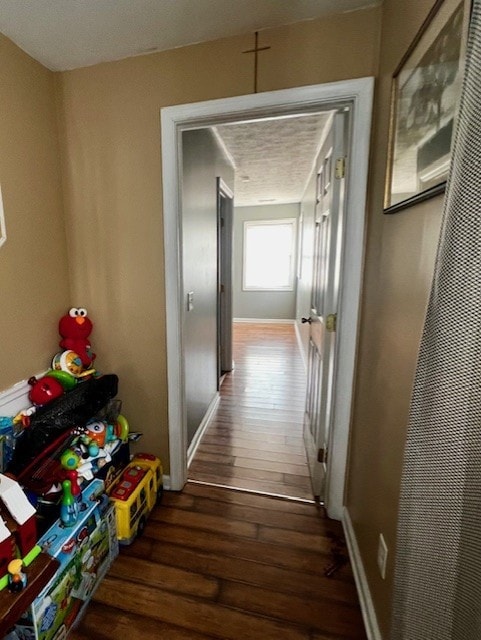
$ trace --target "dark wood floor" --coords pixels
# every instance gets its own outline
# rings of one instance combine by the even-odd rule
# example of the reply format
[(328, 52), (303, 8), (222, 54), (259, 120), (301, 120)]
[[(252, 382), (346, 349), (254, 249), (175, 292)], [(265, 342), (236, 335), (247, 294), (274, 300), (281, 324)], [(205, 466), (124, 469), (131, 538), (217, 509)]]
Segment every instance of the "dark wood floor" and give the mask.
[(293, 325), (283, 324), (257, 324), (235, 323), (233, 330), (233, 352), (235, 364), (234, 370), (226, 375), (220, 390), (220, 403), (201, 441), (189, 470), (189, 479), (274, 494), (313, 500), (303, 439), (303, 425), (306, 379), (305, 369), (300, 354)]
[[(346, 564), (329, 579), (324, 573), (331, 563), (333, 539), (341, 546), (342, 530), (340, 523), (328, 520), (316, 503), (282, 498), (189, 482), (181, 493), (166, 492), (162, 504), (153, 511), (141, 538), (125, 548), (100, 586), (81, 624), (70, 636), (73, 640), (125, 638), (131, 640), (159, 639), (167, 640), (366, 640), (350, 565)], [(273, 396), (270, 392), (274, 383), (266, 368), (264, 384), (250, 382), (239, 361), (230, 386), (234, 400), (228, 412), (222, 404), (216, 417), (219, 437), (231, 438), (229, 458), (219, 462), (220, 451), (199, 451), (199, 455), (212, 454), (212, 458), (204, 458), (206, 476), (212, 475), (226, 483), (226, 476), (210, 464), (236, 469), (257, 470), (277, 473), (275, 477), (229, 477), (259, 483), (248, 487), (280, 493), (294, 487), (294, 493), (307, 492), (306, 485), (294, 479), (307, 477), (297, 469), (305, 464), (290, 456), (298, 456), (300, 437), (298, 415), (302, 408), (296, 398), (286, 390)], [(281, 433), (273, 433), (278, 422), (269, 417), (281, 406), (292, 412), (295, 419), (280, 420)], [(264, 368), (257, 348), (244, 360), (255, 372)], [(251, 406), (251, 400), (238, 391), (243, 387), (258, 390), (258, 399)], [(236, 424), (235, 434), (219, 424), (222, 410), (230, 415), (227, 424)], [(279, 375), (285, 370), (286, 379), (292, 376), (279, 359), (276, 365)], [(260, 418), (258, 404), (263, 394), (266, 407)], [(250, 466), (244, 461), (261, 461), (260, 469)], [(292, 335), (282, 340), (292, 347)], [(267, 348), (270, 361), (274, 350)], [(265, 462), (280, 466), (274, 469)]]

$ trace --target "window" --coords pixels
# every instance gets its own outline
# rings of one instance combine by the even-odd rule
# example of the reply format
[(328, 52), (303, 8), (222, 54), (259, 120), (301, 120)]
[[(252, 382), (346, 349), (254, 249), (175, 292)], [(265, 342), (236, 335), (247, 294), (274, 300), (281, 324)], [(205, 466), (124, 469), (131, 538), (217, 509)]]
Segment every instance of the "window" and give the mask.
[(296, 219), (292, 218), (282, 219), (244, 222), (243, 286), (243, 290), (293, 291), (294, 282), (294, 256)]

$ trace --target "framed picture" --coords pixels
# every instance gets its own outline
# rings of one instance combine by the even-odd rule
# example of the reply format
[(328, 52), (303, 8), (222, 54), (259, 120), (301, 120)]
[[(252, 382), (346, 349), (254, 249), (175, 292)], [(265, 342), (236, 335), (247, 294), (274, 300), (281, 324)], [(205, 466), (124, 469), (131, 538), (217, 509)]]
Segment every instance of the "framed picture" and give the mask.
[(438, 0), (393, 75), (388, 165), (386, 184), (384, 213), (394, 213), (444, 191), (449, 170), (453, 129), (461, 87), (471, 0)]

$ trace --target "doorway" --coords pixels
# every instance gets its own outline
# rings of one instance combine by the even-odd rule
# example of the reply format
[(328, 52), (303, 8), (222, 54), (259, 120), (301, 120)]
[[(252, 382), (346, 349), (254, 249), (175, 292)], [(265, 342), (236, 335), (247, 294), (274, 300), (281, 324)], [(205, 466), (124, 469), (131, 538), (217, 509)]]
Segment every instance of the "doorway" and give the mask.
[(217, 177), (216, 181), (217, 201), (217, 272), (218, 276), (217, 289), (218, 293), (217, 306), (217, 363), (217, 387), (219, 391), (222, 377), (233, 369), (232, 343), (232, 323), (233, 319), (232, 308), (232, 239), (234, 200), (234, 193), (221, 178)]
[(179, 179), (178, 136), (184, 130), (242, 119), (249, 120), (278, 115), (296, 114), (342, 107), (351, 110), (352, 133), (349, 148), (350, 165), (357, 168), (351, 175), (347, 191), (345, 245), (348, 258), (345, 265), (340, 307), (342, 311), (338, 322), (339, 338), (338, 382), (333, 405), (335, 419), (333, 424), (331, 454), (327, 472), (329, 479), (328, 512), (331, 517), (341, 519), (349, 427), (349, 419), (354, 369), (354, 359), (363, 249), (364, 209), (357, 204), (365, 201), (373, 80), (368, 78), (195, 104), (162, 109), (162, 146), (163, 160), (165, 261), (166, 265), (167, 326), (170, 457), (170, 474), (171, 488), (181, 490), (187, 478), (187, 468), (182, 337), (183, 297), (180, 286), (182, 274), (179, 252)]

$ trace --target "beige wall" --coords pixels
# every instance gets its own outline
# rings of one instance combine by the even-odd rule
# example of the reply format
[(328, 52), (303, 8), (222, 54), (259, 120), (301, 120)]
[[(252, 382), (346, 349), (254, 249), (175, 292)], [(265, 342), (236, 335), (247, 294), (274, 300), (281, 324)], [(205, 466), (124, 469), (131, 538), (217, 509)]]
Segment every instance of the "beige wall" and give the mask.
[[(380, 72), (377, 88), (369, 205), (369, 227), (356, 393), (350, 458), (347, 503), (357, 536), (384, 639), (388, 637), (400, 481), (410, 396), (419, 343), (433, 269), (441, 216), (442, 198), (437, 198), (390, 216), (382, 215), (384, 180), (386, 158), (391, 75), (433, 4), (432, 0), (385, 0), (380, 58)], [(389, 550), (386, 581), (381, 580), (376, 562), (379, 533), (384, 534)]]
[(0, 183), (2, 188), (7, 229), (7, 242), (0, 249), (0, 391), (49, 367), (53, 355), (59, 350), (58, 320), (68, 308), (70, 302), (59, 163), (59, 153), (56, 124), (54, 75), (21, 51), (6, 38), (0, 34)]
[[(169, 105), (251, 93), (253, 85), (253, 59), (241, 52), (253, 46), (252, 34), (97, 66), (56, 75), (67, 241), (64, 235), (55, 113), (54, 75), (29, 58), (4, 37), (0, 35), (0, 180), (4, 193), (8, 241), (0, 250), (0, 289), (2, 297), (0, 356), (0, 390), (46, 367), (58, 344), (57, 319), (71, 303), (89, 308), (94, 324), (92, 341), (100, 371), (118, 373), (125, 412), (134, 428), (145, 432), (141, 447), (155, 452), (168, 462), (160, 133), (159, 108)], [(432, 200), (393, 216), (382, 216), (382, 206), (391, 74), (432, 5), (432, 0), (385, 0), (373, 139), (367, 255), (353, 433), (351, 445), (347, 499), (382, 629), (387, 637), (401, 465), (410, 392), (440, 222), (441, 199)], [(381, 10), (371, 9), (261, 32), (260, 44), (272, 47), (259, 57), (259, 92), (377, 74)], [(382, 531), (390, 548), (386, 583), (381, 580), (375, 564), (378, 536)]]
[[(92, 343), (98, 355), (99, 369), (118, 372), (125, 413), (134, 427), (146, 433), (139, 446), (160, 454), (164, 462), (168, 461), (161, 173), (160, 154), (160, 107), (251, 93), (253, 86), (253, 58), (241, 52), (253, 46), (253, 35), (247, 35), (62, 73), (58, 77), (66, 216), (73, 301), (89, 309), (95, 325)], [(259, 91), (372, 75), (376, 72), (380, 9), (372, 9), (261, 32), (261, 44), (272, 48), (259, 56)]]
[[(54, 108), (53, 76), (0, 35), (0, 180), (4, 193), (8, 241), (0, 250), (0, 288), (2, 299), (0, 355), (0, 390), (46, 367), (58, 344), (57, 319), (70, 304), (88, 307), (94, 323), (92, 341), (100, 370), (120, 375), (120, 395), (133, 428), (146, 434), (140, 445), (168, 460), (162, 213), (159, 110), (163, 106), (245, 94), (253, 90), (253, 57), (242, 53), (254, 44), (251, 34), (56, 75), (71, 295), (68, 284)], [(440, 222), (441, 199), (437, 199), (390, 217), (381, 215), (391, 74), (432, 4), (432, 0), (385, 0), (370, 182), (370, 212), (357, 385), (347, 499), (382, 629), (387, 638), (400, 475), (410, 391)], [(381, 10), (371, 9), (261, 32), (260, 44), (272, 47), (259, 56), (259, 92), (377, 74)], [(378, 536), (382, 531), (390, 548), (386, 583), (380, 579), (375, 563)]]

